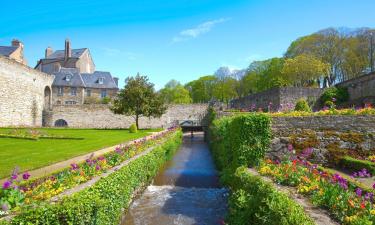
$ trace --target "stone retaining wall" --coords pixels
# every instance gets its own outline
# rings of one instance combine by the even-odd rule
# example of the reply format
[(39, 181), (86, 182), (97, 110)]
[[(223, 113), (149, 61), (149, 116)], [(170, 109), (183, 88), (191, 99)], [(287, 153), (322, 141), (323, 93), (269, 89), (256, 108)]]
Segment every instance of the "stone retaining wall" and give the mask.
[[(128, 128), (131, 124), (135, 122), (134, 117), (131, 116), (117, 115), (111, 112), (108, 105), (99, 104), (97, 105), (82, 105), (62, 106), (54, 105), (52, 111), (50, 111), (46, 117), (46, 125), (52, 127), (57, 120), (62, 119), (66, 121), (69, 127), (78, 128)], [(177, 105), (170, 105), (168, 108), (166, 113), (160, 118), (150, 118), (144, 117), (140, 118), (140, 128), (163, 128), (167, 127), (178, 120), (186, 120), (184, 119), (198, 120), (203, 118), (207, 115), (208, 104), (181, 104)]]

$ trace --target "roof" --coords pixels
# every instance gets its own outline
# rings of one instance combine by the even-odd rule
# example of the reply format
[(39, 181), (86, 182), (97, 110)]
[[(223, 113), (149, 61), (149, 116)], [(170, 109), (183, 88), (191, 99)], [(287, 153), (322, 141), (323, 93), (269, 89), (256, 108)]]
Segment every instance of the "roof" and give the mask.
[[(85, 87), (85, 85), (81, 76), (77, 69), (73, 68), (61, 68), (59, 72), (57, 73), (52, 73), (56, 76), (52, 85), (55, 86), (61, 86), (80, 87)], [(67, 77), (67, 76), (71, 76), (71, 78), (68, 82)]]
[[(51, 54), (51, 55), (47, 57), (47, 59), (51, 59), (64, 58), (65, 54), (65, 50), (57, 50), (55, 51)], [(86, 48), (82, 48), (80, 49), (72, 49), (71, 57), (76, 58), (77, 58), (81, 57), (83, 53), (88, 49)]]
[(18, 47), (10, 46), (0, 46), (0, 55), (6, 56), (8, 57), (16, 50), (17, 50)]
[[(118, 89), (117, 85), (112, 76), (109, 72), (95, 71), (93, 74), (85, 73), (82, 74), (78, 72), (78, 69), (72, 68), (61, 68), (59, 72), (53, 74), (55, 75), (55, 79), (52, 86), (57, 86), (80, 87), (93, 88), (114, 89)], [(99, 78), (103, 78), (103, 84), (99, 84)], [(69, 74), (71, 78), (68, 82), (66, 78)]]
[[(109, 72), (95, 71), (95, 72), (91, 74), (85, 73), (81, 74), (85, 84), (87, 88), (101, 88), (116, 89), (118, 88), (112, 76)], [(103, 84), (99, 84), (99, 78), (103, 78)]]

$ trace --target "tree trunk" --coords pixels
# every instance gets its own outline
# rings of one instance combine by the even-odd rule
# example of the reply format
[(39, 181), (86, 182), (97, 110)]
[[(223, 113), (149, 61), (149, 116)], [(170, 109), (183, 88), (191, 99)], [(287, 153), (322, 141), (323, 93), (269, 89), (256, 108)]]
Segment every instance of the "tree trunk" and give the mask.
[(139, 128), (139, 116), (137, 113), (136, 118), (136, 125), (138, 131)]

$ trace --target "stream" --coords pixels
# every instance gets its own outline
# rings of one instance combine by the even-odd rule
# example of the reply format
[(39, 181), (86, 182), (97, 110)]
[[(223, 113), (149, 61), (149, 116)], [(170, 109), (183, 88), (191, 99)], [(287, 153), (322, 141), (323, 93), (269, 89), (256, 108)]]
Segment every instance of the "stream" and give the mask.
[(138, 197), (131, 205), (128, 211), (124, 216), (120, 225), (167, 225), (171, 224), (186, 225), (208, 225), (221, 224), (227, 211), (227, 190), (221, 187), (218, 178), (218, 173), (215, 168), (208, 146), (204, 141), (203, 137), (203, 133), (195, 133), (193, 138), (189, 134), (185, 134), (183, 138), (183, 143), (172, 159), (166, 163), (155, 178), (153, 184), (147, 187), (143, 194)]

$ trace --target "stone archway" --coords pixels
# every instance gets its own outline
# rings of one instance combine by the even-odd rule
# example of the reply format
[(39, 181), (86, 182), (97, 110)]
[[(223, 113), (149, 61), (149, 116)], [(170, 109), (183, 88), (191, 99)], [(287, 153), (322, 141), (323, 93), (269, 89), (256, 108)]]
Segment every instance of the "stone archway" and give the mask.
[(48, 86), (46, 86), (44, 90), (44, 105), (43, 110), (51, 110), (52, 97), (51, 88)]
[(67, 121), (63, 119), (59, 119), (55, 121), (54, 126), (57, 127), (67, 127), (68, 125)]

